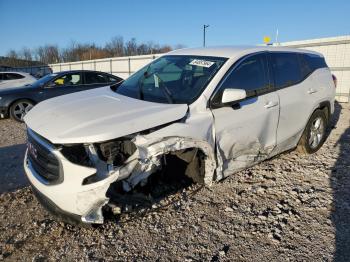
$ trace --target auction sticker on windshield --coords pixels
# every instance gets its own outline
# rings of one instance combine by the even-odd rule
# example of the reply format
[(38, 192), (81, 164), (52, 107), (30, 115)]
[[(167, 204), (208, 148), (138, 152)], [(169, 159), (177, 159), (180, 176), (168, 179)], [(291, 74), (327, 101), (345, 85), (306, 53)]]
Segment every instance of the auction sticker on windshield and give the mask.
[(215, 62), (207, 61), (205, 60), (195, 59), (193, 60), (188, 64), (192, 65), (204, 67), (208, 68), (212, 66)]

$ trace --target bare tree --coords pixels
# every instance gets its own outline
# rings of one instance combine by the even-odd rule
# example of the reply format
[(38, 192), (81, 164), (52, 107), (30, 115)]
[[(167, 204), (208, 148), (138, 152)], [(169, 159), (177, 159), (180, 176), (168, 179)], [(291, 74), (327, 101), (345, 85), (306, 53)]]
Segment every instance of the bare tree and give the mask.
[(32, 53), (31, 49), (27, 48), (28, 47), (23, 47), (20, 53), (20, 55), (21, 59), (28, 60), (26, 61), (31, 61), (33, 60)]
[(122, 37), (120, 36), (116, 36), (111, 39), (111, 41), (106, 44), (104, 49), (107, 51), (110, 56), (112, 56), (119, 57), (124, 55), (124, 41)]
[(47, 63), (56, 63), (60, 62), (60, 56), (58, 46), (54, 45), (47, 45), (46, 47), (45, 45), (46, 53)]
[(19, 56), (15, 50), (10, 50), (7, 54), (6, 56), (9, 58), (11, 58), (18, 59), (19, 57)]
[(53, 63), (57, 63), (60, 62), (60, 53), (58, 47), (55, 45), (44, 45), (46, 46), (41, 46), (36, 49), (35, 52), (35, 59), (45, 64)]
[(7, 53), (6, 57), (8, 58), (7, 60), (7, 64), (5, 65), (10, 66), (17, 66), (17, 61), (19, 58), (19, 56), (15, 50), (11, 50)]
[(125, 43), (125, 48), (124, 46), (125, 52), (124, 54), (127, 56), (132, 56), (137, 55), (137, 45), (136, 40), (137, 39), (133, 38), (131, 39)]
[[(14, 50), (11, 50), (7, 53), (8, 61), (12, 61), (14, 65), (18, 59), (30, 61), (34, 60), (46, 64), (62, 62), (70, 62), (113, 57), (129, 56), (162, 53), (171, 51), (172, 47), (169, 45), (163, 45), (161, 46), (152, 42), (138, 44), (135, 38), (132, 38), (125, 43), (121, 36), (114, 37), (102, 47), (98, 46), (94, 43), (78, 43), (73, 41), (65, 48), (59, 49), (57, 45), (48, 44), (43, 46), (40, 46), (34, 49), (30, 49), (24, 46), (19, 53)], [(178, 45), (174, 48), (182, 48), (184, 45)]]

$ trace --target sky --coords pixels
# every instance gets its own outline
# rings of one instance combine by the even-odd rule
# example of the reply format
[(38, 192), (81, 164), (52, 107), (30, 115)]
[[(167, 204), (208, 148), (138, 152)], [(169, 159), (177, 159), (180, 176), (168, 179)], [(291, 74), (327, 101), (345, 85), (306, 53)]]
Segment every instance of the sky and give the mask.
[(279, 42), (345, 35), (350, 35), (350, 0), (344, 0), (302, 0), (286, 1), (280, 0), (243, 0), (239, 1), (221, 0), (149, 0), (145, 1), (129, 0), (125, 1), (91, 0), (0, 0), (0, 23), (1, 27), (0, 42), (0, 55), (5, 55), (11, 49), (19, 50), (25, 47), (33, 48), (47, 44), (56, 44), (60, 47), (67, 47), (72, 41), (84, 43), (95, 43), (102, 46), (114, 36), (122, 36), (126, 41), (134, 37), (139, 43), (153, 41), (154, 43), (174, 45), (180, 44), (190, 47), (197, 47), (203, 44), (203, 24), (208, 24), (206, 42), (208, 46), (221, 45), (255, 45), (263, 42), (263, 36), (269, 36), (275, 40), (276, 29), (279, 30)]

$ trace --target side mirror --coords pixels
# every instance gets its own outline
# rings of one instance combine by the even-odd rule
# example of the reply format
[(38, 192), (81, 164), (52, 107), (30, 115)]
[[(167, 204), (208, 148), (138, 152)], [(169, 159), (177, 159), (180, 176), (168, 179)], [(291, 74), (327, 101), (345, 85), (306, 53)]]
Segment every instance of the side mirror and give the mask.
[(225, 89), (222, 95), (222, 101), (221, 99), (222, 104), (224, 104), (236, 102), (245, 99), (247, 96), (246, 91), (242, 89)]
[(42, 87), (47, 88), (51, 88), (56, 86), (56, 84), (54, 82), (51, 82), (47, 83), (48, 84), (42, 86)]

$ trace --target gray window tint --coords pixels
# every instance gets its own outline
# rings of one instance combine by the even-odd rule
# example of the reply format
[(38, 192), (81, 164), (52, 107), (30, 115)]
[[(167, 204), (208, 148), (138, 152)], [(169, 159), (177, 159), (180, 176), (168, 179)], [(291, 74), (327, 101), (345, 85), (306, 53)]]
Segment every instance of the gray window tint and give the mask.
[(304, 54), (299, 54), (298, 57), (299, 57), (300, 65), (301, 75), (303, 79), (307, 77), (308, 75), (312, 73), (313, 70), (310, 67), (306, 58), (306, 55)]
[(327, 67), (327, 65), (324, 58), (318, 55), (314, 54), (304, 54), (304, 56), (308, 64), (312, 71), (317, 70), (315, 69), (323, 68)]
[(300, 82), (303, 78), (301, 73), (300, 66), (297, 53), (272, 53), (273, 65), (275, 80), (275, 84), (277, 88), (281, 88), (289, 86)]
[(119, 77), (106, 75), (106, 79), (107, 78), (109, 83), (114, 83), (122, 81), (121, 77), (120, 79)]
[(11, 73), (5, 73), (4, 75), (4, 79), (2, 80), (12, 80), (21, 79), (25, 77), (19, 74)]
[(85, 72), (85, 83), (88, 84), (101, 84), (109, 82), (105, 75), (101, 73), (89, 72)]
[(258, 54), (247, 58), (238, 65), (229, 75), (225, 80), (222, 86), (222, 90), (229, 88), (238, 89), (242, 89), (246, 90), (248, 95), (253, 95), (265, 89), (269, 88), (269, 81), (266, 54)]

